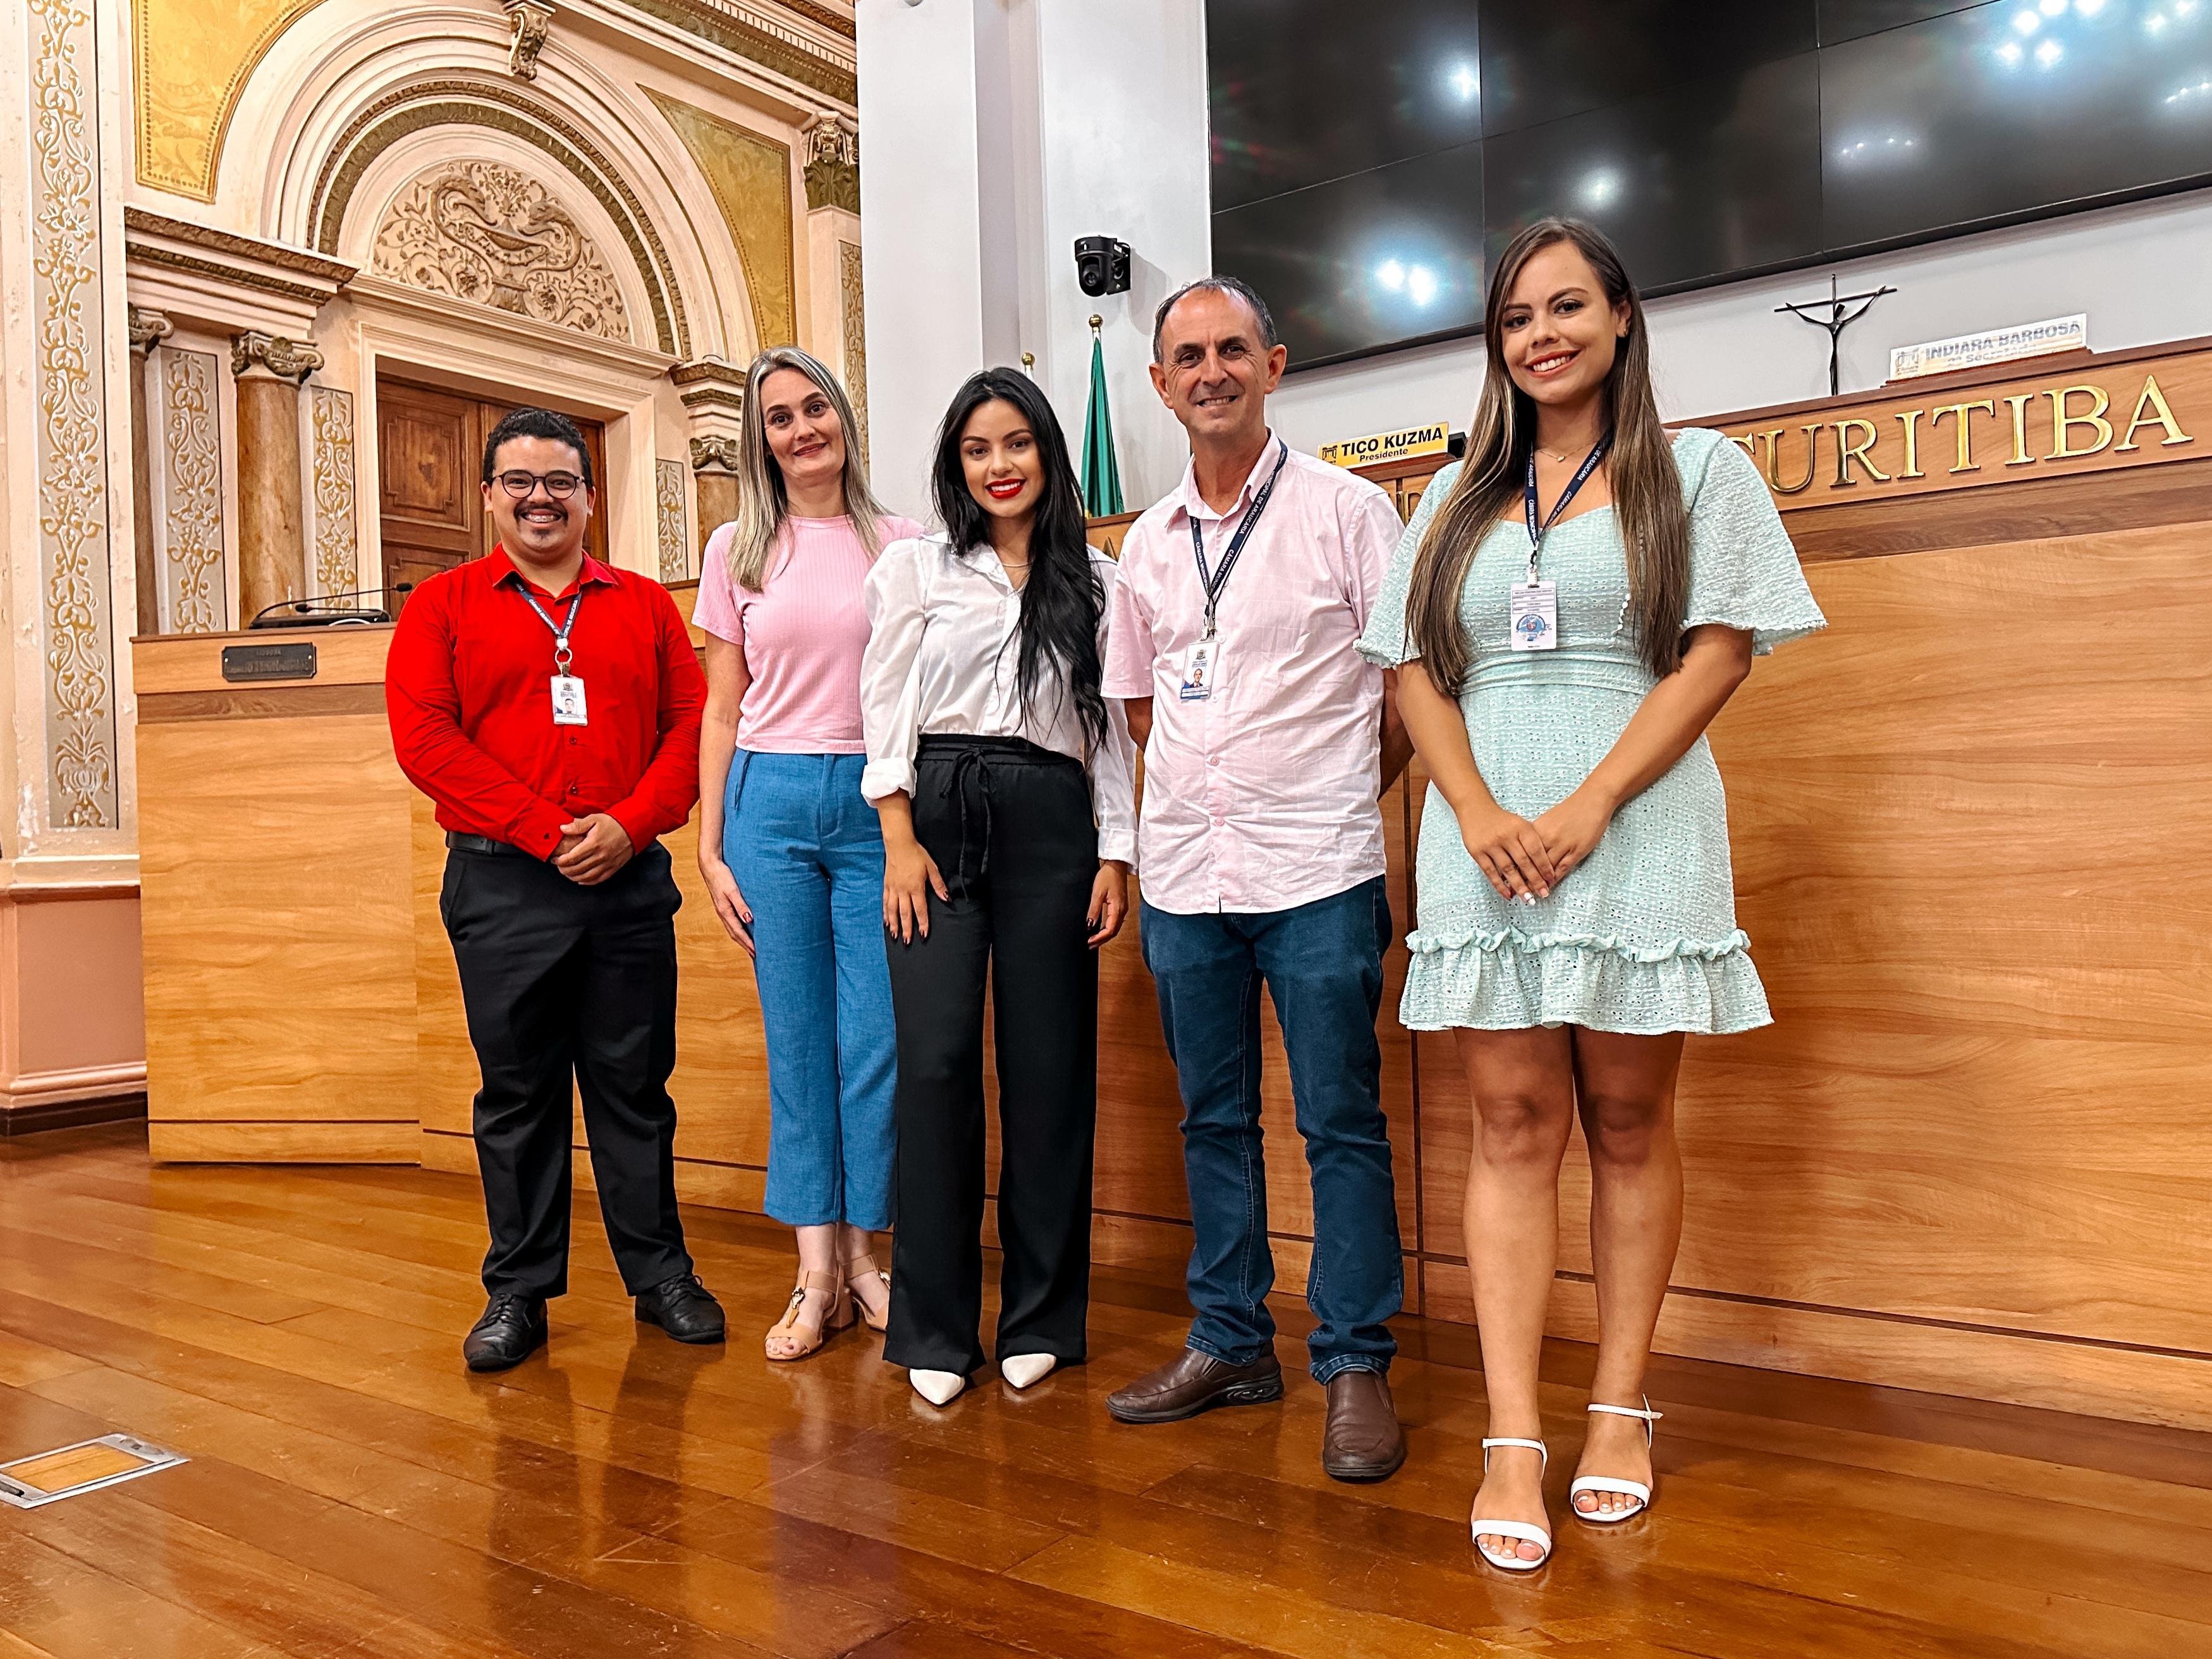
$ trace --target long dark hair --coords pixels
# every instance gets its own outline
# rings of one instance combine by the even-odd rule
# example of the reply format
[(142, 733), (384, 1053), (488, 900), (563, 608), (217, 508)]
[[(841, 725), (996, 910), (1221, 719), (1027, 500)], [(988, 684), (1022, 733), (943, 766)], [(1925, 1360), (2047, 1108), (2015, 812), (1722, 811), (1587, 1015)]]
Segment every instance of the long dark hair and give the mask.
[(991, 401), (1005, 401), (1019, 411), (1038, 446), (1043, 476), (1030, 540), (1030, 569), (1022, 593), (1016, 685), (1025, 715), (1036, 709), (1037, 686), (1054, 678), (1062, 679), (1091, 748), (1103, 742), (1107, 724), (1097, 635), (1104, 600), (1103, 583), (1091, 564), (1080, 493), (1065, 437), (1050, 404), (1026, 374), (995, 367), (971, 375), (955, 395), (940, 426), (932, 476), (933, 504), (956, 550), (963, 552), (990, 542), (990, 517), (969, 490), (960, 448), (965, 428), (977, 410)]
[(1647, 329), (1642, 305), (1618, 252), (1601, 231), (1579, 221), (1548, 217), (1528, 226), (1510, 241), (1492, 274), (1486, 310), (1486, 365), (1461, 472), (1426, 530), (1411, 577), (1407, 621), (1425, 672), (1441, 690), (1458, 692), (1470, 665), (1460, 617), (1461, 594), (1478, 545), (1499, 519), (1518, 505), (1537, 426), (1534, 401), (1513, 384), (1504, 359), (1502, 319), (1511, 290), (1530, 258), (1547, 246), (1570, 242), (1582, 253), (1599, 279), (1608, 307), (1626, 307), (1627, 333), (1619, 343), (1606, 389), (1613, 445), (1605, 464), (1627, 559), (1631, 617), (1640, 657), (1654, 675), (1663, 678), (1680, 666), (1689, 573), (1689, 522), (1669, 438), (1657, 414), (1650, 380)]

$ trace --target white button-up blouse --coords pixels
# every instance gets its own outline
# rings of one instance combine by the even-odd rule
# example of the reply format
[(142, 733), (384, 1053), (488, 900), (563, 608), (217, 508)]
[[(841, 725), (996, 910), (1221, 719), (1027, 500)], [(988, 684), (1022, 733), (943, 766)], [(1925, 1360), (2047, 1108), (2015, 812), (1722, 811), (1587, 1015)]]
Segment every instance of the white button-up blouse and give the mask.
[[(1072, 697), (1038, 688), (1039, 708), (1024, 713), (1017, 685), (1021, 597), (988, 546), (957, 552), (942, 532), (886, 545), (866, 576), (864, 598), (871, 629), (861, 666), (861, 702), (866, 757), (861, 790), (870, 802), (915, 788), (915, 757), (923, 734), (1017, 737), (1082, 762), (1089, 772), (1099, 832), (1099, 858), (1133, 865), (1136, 855), (1134, 755), (1122, 702), (1109, 697), (1107, 738), (1095, 752), (1086, 752), (1085, 735)], [(1117, 568), (1112, 559), (1093, 549), (1090, 556), (1105, 589), (1097, 635), (1103, 662)]]

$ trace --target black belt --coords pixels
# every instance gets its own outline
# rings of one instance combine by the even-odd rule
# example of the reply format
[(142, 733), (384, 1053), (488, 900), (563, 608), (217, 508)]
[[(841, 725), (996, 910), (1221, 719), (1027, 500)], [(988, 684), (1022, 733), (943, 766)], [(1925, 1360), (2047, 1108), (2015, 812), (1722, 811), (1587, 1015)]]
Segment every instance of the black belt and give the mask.
[(916, 758), (950, 761), (951, 770), (939, 790), (939, 797), (957, 799), (959, 854), (951, 886), (963, 897), (969, 890), (966, 877), (969, 845), (966, 780), (972, 772), (980, 781), (982, 806), (982, 850), (977, 876), (988, 875), (994, 796), (991, 772), (994, 765), (1045, 766), (1081, 766), (1074, 758), (1019, 738), (934, 733), (920, 737)]
[(477, 854), (536, 860), (536, 855), (509, 843), (479, 836), (448, 831), (444, 837), (449, 849)]

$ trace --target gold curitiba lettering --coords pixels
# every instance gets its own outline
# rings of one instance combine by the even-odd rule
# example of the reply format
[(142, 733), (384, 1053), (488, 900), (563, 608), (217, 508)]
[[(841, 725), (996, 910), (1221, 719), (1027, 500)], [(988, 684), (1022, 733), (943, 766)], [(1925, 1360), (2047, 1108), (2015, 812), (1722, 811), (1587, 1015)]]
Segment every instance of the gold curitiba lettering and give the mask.
[(2037, 395), (2032, 392), (2008, 395), (2004, 400), (2011, 410), (2012, 454), (2005, 465), (2010, 466), (2033, 465), (2035, 459), (2027, 448), (2025, 406)]
[(1979, 464), (1973, 460), (1971, 416), (1976, 411), (1996, 415), (1994, 400), (1986, 398), (1933, 408), (1929, 415), (1931, 432), (1946, 415), (1954, 416), (1956, 422), (1956, 462), (1948, 471), (1953, 474), (1980, 471)]
[[(1846, 417), (1836, 422), (1837, 453), (1833, 488), (1856, 487), (1856, 481), (1850, 477), (1850, 462), (1856, 460), (1873, 481), (1886, 483), (1891, 478), (1875, 464), (1869, 453), (1877, 440), (1878, 431), (1873, 421), (1861, 417)], [(1863, 434), (1855, 443), (1852, 440), (1854, 431)]]
[[(2109, 406), (2108, 394), (2100, 386), (2082, 384), (2047, 391), (2044, 395), (2050, 398), (2052, 407), (2052, 447), (2045, 459), (2076, 459), (2097, 453), (2112, 442), (2114, 432), (2111, 423), (2103, 417)], [(2071, 447), (2068, 434), (2075, 427), (2087, 427), (2097, 432), (2097, 442), (2083, 447)], [(2069, 399), (2078, 394), (2092, 398), (2092, 406), (2087, 413), (2078, 415), (2069, 412)]]
[(1904, 465), (1897, 476), (1900, 479), (1925, 477), (1925, 472), (1919, 467), (1917, 451), (1918, 444), (1917, 424), (1925, 411), (1916, 408), (1899, 412), (1897, 417), (1902, 425), (1904, 436)]
[(2182, 430), (2154, 375), (2148, 375), (2136, 403), (2132, 416), (2120, 442), (2113, 446), (2115, 452), (2140, 449), (2141, 446), (2135, 441), (2136, 432), (2146, 424), (2160, 426), (2167, 434), (2160, 441), (2160, 447), (2194, 442), (2194, 438)]
[(1784, 483), (1780, 477), (1782, 435), (1788, 428), (1775, 428), (1764, 434), (1768, 447), (1767, 478), (1771, 487), (1778, 494), (1788, 495), (1801, 493), (1811, 485), (1817, 468), (1818, 434), (1826, 423), (1817, 422), (1803, 425), (1801, 428), (1807, 439), (1807, 453), (1804, 476), (1795, 483)]

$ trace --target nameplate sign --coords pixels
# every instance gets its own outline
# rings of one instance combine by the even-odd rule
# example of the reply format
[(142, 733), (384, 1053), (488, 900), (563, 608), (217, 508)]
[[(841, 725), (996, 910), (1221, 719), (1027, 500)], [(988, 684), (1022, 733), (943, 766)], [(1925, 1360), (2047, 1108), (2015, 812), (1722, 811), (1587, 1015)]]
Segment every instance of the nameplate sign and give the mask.
[(274, 644), (226, 646), (221, 654), (221, 672), (226, 682), (259, 682), (313, 679), (318, 672), (318, 648), (313, 642), (291, 642)]
[(1821, 408), (1818, 405), (1776, 418), (1724, 419), (1714, 423), (1751, 456), (1784, 510), (1931, 493), (2041, 477), (2099, 471), (2212, 455), (2212, 444), (2202, 441), (2212, 426), (2212, 349), (2070, 368), (2064, 373)]
[(1963, 371), (2056, 352), (2087, 349), (2086, 313), (2076, 315), (1988, 331), (1972, 335), (1892, 349), (1888, 380), (1893, 381), (1945, 373)]
[(1322, 445), (1318, 452), (1319, 459), (1347, 469), (1428, 455), (1449, 453), (1449, 422), (1439, 422)]

